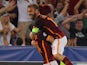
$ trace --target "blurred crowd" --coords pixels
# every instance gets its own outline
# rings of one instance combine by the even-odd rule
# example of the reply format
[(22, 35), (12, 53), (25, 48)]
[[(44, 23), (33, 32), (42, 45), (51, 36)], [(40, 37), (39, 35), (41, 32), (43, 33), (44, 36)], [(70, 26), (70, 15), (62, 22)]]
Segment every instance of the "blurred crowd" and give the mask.
[(32, 26), (31, 24), (35, 22), (31, 20), (28, 14), (27, 9), (28, 5), (32, 4), (36, 4), (39, 5), (39, 9), (41, 14), (44, 15), (45, 15), (52, 18), (58, 25), (59, 28), (60, 26), (60, 29), (64, 32), (67, 37), (68, 41), (67, 46), (87, 46), (87, 0), (0, 0), (0, 46), (20, 46), (18, 45), (22, 46), (31, 45), (31, 39), (29, 38), (29, 34)]

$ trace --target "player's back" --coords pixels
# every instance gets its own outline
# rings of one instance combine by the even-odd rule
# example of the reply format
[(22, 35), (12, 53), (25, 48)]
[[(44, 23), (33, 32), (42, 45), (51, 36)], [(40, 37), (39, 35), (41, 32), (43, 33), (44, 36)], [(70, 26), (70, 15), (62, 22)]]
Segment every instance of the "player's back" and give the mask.
[(46, 16), (42, 15), (41, 14), (38, 18), (38, 19), (35, 24), (36, 24), (37, 27), (41, 29), (40, 30), (44, 32), (49, 35), (53, 35), (52, 36), (60, 38), (64, 36), (64, 33), (59, 29), (57, 24), (54, 22), (56, 21), (54, 21), (50, 18)]

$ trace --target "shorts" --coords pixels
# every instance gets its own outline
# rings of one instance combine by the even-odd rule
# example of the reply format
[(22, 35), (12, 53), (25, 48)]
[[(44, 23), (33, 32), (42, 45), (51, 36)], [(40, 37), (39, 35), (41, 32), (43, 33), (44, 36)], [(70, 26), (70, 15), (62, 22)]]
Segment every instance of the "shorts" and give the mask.
[(55, 60), (53, 61), (48, 62), (50, 63), (44, 64), (42, 65), (58, 65), (57, 61)]
[(52, 46), (52, 54), (54, 55), (58, 53), (63, 55), (64, 50), (64, 46), (65, 47), (67, 43), (67, 39), (65, 35), (64, 37), (63, 37), (59, 39), (55, 39), (54, 42), (53, 41), (51, 48)]

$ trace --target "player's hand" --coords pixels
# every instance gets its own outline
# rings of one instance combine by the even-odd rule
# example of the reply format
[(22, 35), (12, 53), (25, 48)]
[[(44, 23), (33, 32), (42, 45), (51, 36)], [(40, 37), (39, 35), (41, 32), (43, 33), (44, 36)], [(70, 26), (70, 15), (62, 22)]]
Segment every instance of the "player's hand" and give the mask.
[(30, 39), (35, 40), (35, 34), (32, 32), (30, 32), (29, 35)]
[(37, 46), (37, 44), (35, 40), (32, 40), (31, 43), (32, 46)]
[(46, 38), (47, 41), (52, 43), (54, 40), (53, 36), (48, 35), (47, 40)]

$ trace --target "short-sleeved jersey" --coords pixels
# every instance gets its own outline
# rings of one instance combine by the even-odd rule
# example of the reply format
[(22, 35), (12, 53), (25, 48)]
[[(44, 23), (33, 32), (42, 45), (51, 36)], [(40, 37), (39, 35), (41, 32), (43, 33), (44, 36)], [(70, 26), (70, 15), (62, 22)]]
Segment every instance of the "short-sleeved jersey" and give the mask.
[(55, 38), (61, 38), (65, 35), (64, 34), (58, 27), (58, 25), (54, 22), (55, 21), (50, 18), (46, 16), (42, 15), (41, 15), (39, 16), (38, 16), (37, 20), (35, 22), (35, 26), (39, 28), (42, 32), (44, 32), (48, 35), (50, 35), (54, 37)]

